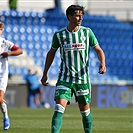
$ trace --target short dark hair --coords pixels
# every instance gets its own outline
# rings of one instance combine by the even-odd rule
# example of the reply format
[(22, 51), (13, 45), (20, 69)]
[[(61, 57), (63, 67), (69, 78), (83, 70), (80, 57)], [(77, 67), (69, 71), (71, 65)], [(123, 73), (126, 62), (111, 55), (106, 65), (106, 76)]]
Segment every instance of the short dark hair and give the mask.
[(68, 19), (68, 14), (73, 16), (74, 15), (76, 10), (79, 10), (83, 12), (84, 15), (84, 7), (83, 6), (75, 5), (70, 5), (66, 10), (66, 15)]

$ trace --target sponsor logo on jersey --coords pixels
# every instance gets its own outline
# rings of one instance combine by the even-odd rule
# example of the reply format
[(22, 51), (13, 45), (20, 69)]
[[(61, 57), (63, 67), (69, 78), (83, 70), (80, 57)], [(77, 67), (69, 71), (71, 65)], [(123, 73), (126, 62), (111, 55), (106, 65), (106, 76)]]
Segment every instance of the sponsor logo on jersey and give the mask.
[(63, 46), (65, 51), (77, 50), (81, 50), (85, 49), (85, 45), (83, 43), (79, 43), (77, 44), (67, 44)]

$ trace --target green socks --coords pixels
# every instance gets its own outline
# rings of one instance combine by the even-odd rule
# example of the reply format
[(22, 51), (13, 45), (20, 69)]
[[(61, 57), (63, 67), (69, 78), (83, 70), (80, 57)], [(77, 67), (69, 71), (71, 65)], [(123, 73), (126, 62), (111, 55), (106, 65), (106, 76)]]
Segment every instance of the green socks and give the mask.
[(92, 133), (92, 115), (90, 114), (87, 116), (82, 116), (82, 120), (85, 133)]
[(60, 129), (62, 125), (62, 116), (63, 114), (59, 112), (55, 111), (52, 119), (52, 126), (51, 133), (59, 133), (60, 131)]
[[(59, 133), (62, 125), (62, 117), (65, 110), (65, 109), (62, 105), (58, 104), (56, 104), (54, 114), (52, 118), (52, 120), (51, 133)], [(92, 115), (90, 113), (90, 109), (89, 109), (85, 111), (80, 111), (82, 115), (82, 119), (84, 131), (86, 133), (92, 133)]]

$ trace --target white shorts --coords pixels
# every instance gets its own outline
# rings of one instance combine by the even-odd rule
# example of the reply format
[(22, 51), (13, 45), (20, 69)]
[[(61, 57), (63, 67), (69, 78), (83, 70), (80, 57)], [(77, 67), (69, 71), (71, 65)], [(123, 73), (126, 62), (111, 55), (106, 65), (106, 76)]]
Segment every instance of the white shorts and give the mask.
[(0, 90), (4, 91), (4, 93), (5, 93), (8, 81), (8, 74), (4, 74), (1, 78), (0, 76)]

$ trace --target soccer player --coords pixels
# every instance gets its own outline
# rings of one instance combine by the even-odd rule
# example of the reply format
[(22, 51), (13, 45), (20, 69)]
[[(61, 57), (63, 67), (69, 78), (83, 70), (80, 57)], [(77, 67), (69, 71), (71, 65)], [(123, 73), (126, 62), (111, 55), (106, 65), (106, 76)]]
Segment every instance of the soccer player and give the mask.
[(47, 81), (48, 77), (47, 76), (48, 71), (53, 61), (56, 52), (59, 47), (60, 49), (60, 53), (61, 59), (60, 70), (58, 78), (56, 85), (55, 95), (55, 99), (54, 97), (56, 103), (54, 113), (52, 119), (51, 133), (59, 133), (62, 125), (62, 117), (64, 113), (66, 106), (70, 103), (72, 95), (74, 94), (75, 98), (78, 103), (79, 109), (82, 116), (82, 120), (84, 131), (86, 133), (92, 133), (92, 116), (90, 112), (91, 92), (91, 86), (89, 77), (88, 68), (89, 55), (90, 47), (93, 47), (97, 54), (100, 63), (98, 72), (103, 75), (106, 71), (105, 60), (105, 56), (103, 51), (99, 45), (99, 44), (92, 30), (89, 28), (81, 26), (82, 21), (83, 19), (84, 11), (84, 7), (77, 5), (72, 5), (67, 8), (66, 13), (69, 22), (67, 26), (58, 31), (54, 34), (52, 42), (52, 46), (48, 53), (47, 53), (45, 65), (43, 75), (41, 81), (44, 86), (48, 85)]
[(5, 39), (1, 37), (3, 31), (4, 25), (4, 23), (0, 22), (0, 107), (3, 114), (3, 128), (4, 130), (8, 130), (10, 126), (10, 120), (8, 116), (7, 106), (6, 103), (4, 99), (4, 95), (6, 90), (8, 79), (8, 56), (16, 56), (22, 54), (22, 50), (20, 48), (10, 41)]
[[(28, 105), (31, 105), (29, 104), (30, 100), (29, 102), (30, 95), (33, 95), (34, 99), (34, 102), (37, 106), (38, 107), (42, 106), (45, 107), (44, 96), (44, 91), (39, 82), (39, 76), (37, 75), (37, 71), (36, 71), (33, 73), (31, 69), (28, 69), (28, 73), (25, 77), (25, 79), (27, 83), (28, 93), (29, 91), (28, 100)], [(38, 95), (39, 93), (39, 97), (38, 99)]]

